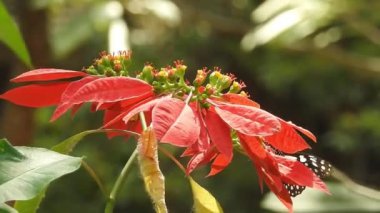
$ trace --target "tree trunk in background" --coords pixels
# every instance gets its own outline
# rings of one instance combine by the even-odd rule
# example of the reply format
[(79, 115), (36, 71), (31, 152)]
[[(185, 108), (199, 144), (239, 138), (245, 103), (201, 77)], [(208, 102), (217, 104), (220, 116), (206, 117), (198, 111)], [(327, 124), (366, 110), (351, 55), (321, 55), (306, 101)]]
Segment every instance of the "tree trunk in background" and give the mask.
[[(40, 9), (36, 10), (31, 8), (28, 4), (23, 1), (4, 1), (11, 14), (13, 14), (17, 21), (21, 30), (32, 58), (33, 65), (36, 67), (47, 67), (50, 60), (50, 48), (48, 43), (47, 34), (47, 9)], [(26, 108), (3, 102), (2, 105), (0, 121), (0, 133), (1, 137), (6, 137), (13, 145), (27, 145), (31, 143), (33, 139), (34, 125), (34, 110), (30, 108)], [(5, 46), (0, 46), (0, 56), (1, 80), (0, 85), (3, 91), (11, 85), (3, 81), (6, 80), (28, 70), (9, 50), (4, 51)]]

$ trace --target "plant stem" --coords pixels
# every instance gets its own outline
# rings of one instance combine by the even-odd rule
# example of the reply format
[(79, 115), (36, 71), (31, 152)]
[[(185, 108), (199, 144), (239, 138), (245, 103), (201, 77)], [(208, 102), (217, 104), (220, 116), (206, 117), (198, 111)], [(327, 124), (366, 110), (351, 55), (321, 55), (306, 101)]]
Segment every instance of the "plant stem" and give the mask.
[(93, 179), (96, 183), (103, 194), (104, 197), (107, 197), (107, 193), (108, 195), (106, 188), (105, 189), (104, 185), (99, 177), (94, 170), (88, 163), (83, 160), (82, 161), (82, 165), (83, 167), (87, 172)]
[(105, 213), (112, 213), (115, 204), (116, 198), (125, 181), (132, 164), (135, 159), (136, 159), (137, 155), (137, 149), (135, 149), (126, 163), (120, 174), (117, 179), (114, 185), (107, 201), (107, 203), (105, 209)]
[[(133, 162), (136, 158), (138, 153), (137, 148), (133, 151), (133, 152), (128, 160), (125, 165), (117, 179), (108, 198), (105, 209), (104, 213), (113, 213), (114, 206), (116, 201), (116, 198), (125, 181), (129, 171)], [(147, 127), (145, 117), (142, 111), (139, 115), (140, 116), (140, 120), (144, 131)]]
[(186, 175), (186, 170), (182, 164), (168, 151), (162, 147), (158, 147), (160, 151), (172, 160)]
[(142, 123), (142, 128), (144, 132), (147, 128), (147, 126), (145, 116), (143, 112), (140, 112), (139, 114), (141, 125)]

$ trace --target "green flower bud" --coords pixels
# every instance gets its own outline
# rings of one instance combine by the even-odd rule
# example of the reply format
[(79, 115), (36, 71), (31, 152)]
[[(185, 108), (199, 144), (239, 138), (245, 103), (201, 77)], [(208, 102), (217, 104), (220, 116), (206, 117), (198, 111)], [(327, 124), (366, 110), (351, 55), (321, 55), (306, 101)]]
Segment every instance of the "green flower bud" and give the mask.
[(171, 81), (175, 81), (178, 76), (177, 73), (177, 69), (175, 68), (168, 68), (167, 71), (168, 75), (168, 79)]
[(220, 86), (221, 90), (228, 88), (232, 83), (233, 80), (231, 76), (225, 75), (223, 75), (220, 81)]
[(123, 68), (121, 63), (120, 60), (114, 60), (113, 62), (114, 66), (113, 64), (113, 70), (117, 72), (120, 72), (122, 69)]
[(235, 81), (234, 80), (230, 87), (229, 91), (230, 93), (234, 93), (236, 94), (240, 92), (242, 88), (242, 85), (239, 83)]
[(209, 78), (209, 81), (211, 85), (217, 85), (218, 83), (221, 79), (223, 75), (219, 72), (221, 71), (214, 71), (210, 74)]
[(154, 68), (150, 65), (145, 65), (143, 69), (139, 75), (142, 76), (139, 78), (149, 83), (151, 83), (153, 81), (154, 77), (154, 71), (153, 73)]
[(117, 75), (115, 71), (112, 69), (108, 67), (105, 69), (104, 75), (108, 77), (115, 76)]
[(205, 81), (207, 76), (207, 71), (206, 73), (205, 69), (201, 69), (203, 70), (197, 70), (197, 74), (195, 80), (193, 82), (194, 86), (198, 87), (202, 85)]
[(206, 94), (211, 95), (215, 94), (216, 89), (215, 88), (213, 85), (209, 84), (207, 84), (205, 88), (205, 92)]
[(168, 72), (165, 70), (163, 69), (157, 73), (156, 76), (157, 80), (160, 81), (166, 81), (168, 78)]
[(176, 70), (175, 74), (178, 78), (183, 79), (187, 68), (187, 66), (183, 64), (183, 61), (179, 60), (178, 60), (174, 61), (174, 62)]
[(98, 75), (99, 73), (98, 72), (92, 64), (91, 66), (86, 69), (85, 68), (85, 72), (91, 75)]

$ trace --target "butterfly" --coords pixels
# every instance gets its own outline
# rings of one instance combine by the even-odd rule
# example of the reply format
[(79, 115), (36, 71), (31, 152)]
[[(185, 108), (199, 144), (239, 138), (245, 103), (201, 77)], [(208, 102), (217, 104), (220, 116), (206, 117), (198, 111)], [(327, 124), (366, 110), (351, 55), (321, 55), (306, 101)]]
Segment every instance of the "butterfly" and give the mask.
[[(307, 167), (320, 178), (322, 179), (327, 177), (331, 175), (332, 171), (332, 166), (330, 163), (323, 159), (313, 155), (305, 154), (301, 154), (294, 156), (298, 159), (296, 160), (300, 162), (303, 164)], [(290, 184), (284, 183), (284, 185), (288, 192), (290, 196), (295, 197), (300, 194), (305, 190), (305, 186), (302, 186), (294, 184)]]
[[(307, 167), (320, 178), (322, 179), (327, 177), (331, 175), (332, 171), (332, 166), (330, 163), (323, 159), (313, 155), (307, 154), (299, 154), (297, 155), (291, 155), (291, 156), (296, 157), (299, 162), (303, 164)], [(301, 185), (284, 183), (284, 186), (288, 192), (290, 196), (295, 197), (300, 194), (304, 191), (306, 187)], [(286, 154), (276, 149), (272, 146), (266, 143), (265, 144), (269, 150), (270, 149), (274, 154), (282, 156), (290, 156)]]

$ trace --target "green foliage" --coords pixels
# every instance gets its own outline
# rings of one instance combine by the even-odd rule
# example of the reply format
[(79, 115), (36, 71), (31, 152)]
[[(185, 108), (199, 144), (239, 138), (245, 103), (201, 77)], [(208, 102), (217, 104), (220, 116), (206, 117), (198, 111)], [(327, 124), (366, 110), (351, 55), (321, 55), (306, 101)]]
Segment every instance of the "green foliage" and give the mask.
[(81, 163), (81, 158), (63, 155), (43, 148), (23, 147), (12, 147), (6, 139), (2, 139), (0, 142), (1, 153), (0, 154), (0, 167), (2, 171), (0, 175), (0, 203), (12, 200), (25, 200), (33, 198), (39, 193), (46, 188), (49, 183), (58, 178), (66, 174), (73, 172), (79, 168)]
[(45, 197), (45, 194), (47, 187), (42, 191), (39, 194), (33, 198), (29, 200), (24, 200), (16, 201), (14, 205), (14, 208), (18, 210), (19, 213), (36, 213), (40, 206), (40, 204)]
[(86, 136), (90, 134), (95, 133), (105, 132), (107, 130), (88, 130), (79, 133), (61, 142), (53, 147), (52, 146), (52, 150), (63, 154), (70, 154), (78, 143)]
[(0, 1), (0, 21), (1, 25), (0, 36), (0, 41), (6, 44), (17, 56), (18, 57), (31, 69), (32, 65), (30, 57), (27, 49), (21, 34), (16, 24), (12, 19), (10, 15), (7, 11), (2, 1)]
[[(69, 138), (54, 146), (51, 150), (55, 151), (62, 154), (70, 154), (78, 143), (86, 136), (93, 133), (103, 132), (106, 130), (89, 130), (87, 131), (81, 132)], [(17, 201), (15, 204), (15, 208), (19, 210), (19, 212), (24, 213), (31, 213), (36, 212), (42, 201), (45, 196), (46, 190), (46, 189), (42, 191), (37, 195), (37, 196), (32, 199), (24, 201)], [(89, 172), (96, 182), (100, 183), (98, 178), (94, 172), (90, 171)], [(88, 170), (89, 169), (87, 163), (85, 168)], [(99, 186), (102, 187), (104, 186)]]
[(18, 213), (17, 210), (14, 209), (8, 205), (4, 203), (0, 203), (0, 213)]
[[(183, 21), (178, 28), (165, 28), (165, 23), (144, 7), (143, 3), (139, 4), (140, 12), (128, 0), (125, 12), (130, 30), (134, 55), (139, 55), (135, 64), (140, 65), (147, 60), (163, 66), (173, 59), (184, 59), (191, 69), (206, 65), (210, 68), (217, 65), (226, 70), (230, 70), (247, 83), (251, 96), (259, 101), (272, 112), (280, 114), (287, 120), (292, 120), (313, 131), (319, 137), (318, 145), (313, 147), (312, 152), (323, 156), (361, 182), (377, 186), (380, 180), (379, 113), (379, 73), (374, 71), (379, 70), (375, 60), (380, 53), (377, 33), (380, 20), (379, 11), (379, 3), (371, 1), (320, 1), (311, 9), (322, 13), (308, 13), (305, 22), (312, 27), (309, 34), (304, 34), (301, 21), (291, 26), (283, 33), (276, 36), (265, 45), (258, 47), (251, 52), (242, 52), (239, 45), (242, 37), (249, 31), (240, 25), (247, 26), (252, 32), (271, 23), (255, 19), (255, 24), (249, 22), (248, 17), (263, 3), (267, 4), (272, 1), (256, 1), (235, 0), (231, 3), (219, 4), (214, 0), (195, 3), (175, 0), (182, 12)], [(60, 59), (55, 66), (64, 68), (81, 69), (84, 64), (89, 64), (99, 51), (106, 49), (106, 30), (95, 23), (90, 14), (95, 13), (97, 5), (85, 1), (71, 1), (69, 5), (61, 1), (49, 1), (53, 8), (50, 12), (50, 38), (56, 55), (65, 56), (65, 60)], [(227, 212), (247, 212), (247, 209), (254, 209), (261, 213), (258, 204), (262, 198), (252, 166), (245, 159), (241, 159), (218, 176), (202, 180), (201, 184), (217, 195)], [(71, 205), (74, 212), (84, 211), (93, 212), (102, 207), (103, 198), (94, 184), (88, 180), (88, 175), (82, 170), (75, 177), (71, 176), (54, 185), (49, 188), (50, 195), (44, 205), (45, 212), (65, 212), (60, 206)], [(90, 142), (81, 144), (76, 151), (88, 155), (87, 160), (94, 165), (106, 182), (111, 182), (118, 173), (121, 165), (128, 157), (134, 144), (115, 139), (107, 143), (105, 137), (96, 138), (89, 136)], [(47, 124), (51, 109), (38, 111), (37, 123), (38, 127), (35, 140), (38, 145), (48, 147), (80, 130), (97, 128), (101, 121), (98, 115), (85, 113), (80, 109), (79, 116), (73, 121), (66, 117), (53, 124)], [(173, 212), (185, 212), (191, 204), (188, 198), (190, 193), (169, 160), (161, 155), (160, 162), (167, 180), (167, 193), (169, 209)], [(118, 205), (118, 210), (141, 209), (141, 212), (152, 212), (149, 201), (144, 192), (140, 190), (143, 186), (137, 174), (133, 174), (124, 190), (134, 192), (123, 194), (120, 200), (128, 200)], [(282, 5), (275, 4), (268, 20), (273, 20), (293, 8), (273, 11)], [(297, 12), (304, 5), (312, 4), (317, 1), (299, 0), (294, 2)], [(235, 28), (231, 28), (230, 21), (235, 19), (239, 21)], [(351, 8), (341, 7), (342, 3), (355, 4)], [(322, 4), (327, 4), (328, 10), (333, 12), (324, 12)], [(346, 200), (335, 204), (343, 206), (350, 202)], [(364, 56), (375, 56), (368, 60)], [(352, 159), (352, 163), (347, 163), (347, 159)], [(75, 183), (74, 187), (66, 186)], [(197, 175), (203, 171), (196, 171)], [(107, 2), (101, 0), (95, 2)]]

